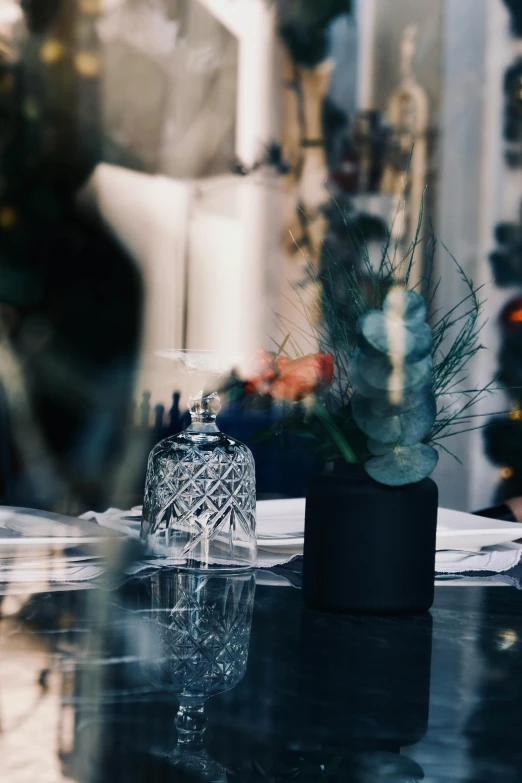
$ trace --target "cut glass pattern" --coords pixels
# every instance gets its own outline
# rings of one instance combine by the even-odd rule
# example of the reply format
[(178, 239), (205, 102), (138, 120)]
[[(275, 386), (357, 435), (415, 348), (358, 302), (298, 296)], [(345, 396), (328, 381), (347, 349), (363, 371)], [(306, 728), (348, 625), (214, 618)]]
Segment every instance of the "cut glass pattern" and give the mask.
[(246, 673), (255, 589), (254, 573), (232, 575), (159, 569), (151, 578), (151, 609), (144, 614), (151, 624), (151, 654), (146, 664), (148, 675), (155, 685), (178, 694), (179, 706), (175, 721), (178, 737), (177, 746), (167, 757), (169, 762), (180, 771), (191, 774), (195, 779), (212, 783), (226, 783), (227, 775), (221, 765), (209, 756), (204, 747), (204, 734), (206, 727), (205, 702), (209, 696), (234, 688), (242, 679)]
[(151, 452), (148, 463), (143, 509), (142, 536), (153, 555), (168, 557), (174, 565), (197, 568), (216, 567), (234, 568), (256, 566), (256, 523), (255, 467), (251, 452), (246, 446), (220, 432), (215, 422), (220, 406), (217, 394), (210, 395), (190, 398), (192, 423), (185, 431), (162, 441)]

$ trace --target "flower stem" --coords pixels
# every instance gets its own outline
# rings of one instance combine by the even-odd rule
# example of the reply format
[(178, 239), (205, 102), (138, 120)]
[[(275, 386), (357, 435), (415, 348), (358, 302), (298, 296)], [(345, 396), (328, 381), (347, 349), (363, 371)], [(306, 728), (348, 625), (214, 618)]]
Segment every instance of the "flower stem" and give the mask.
[(358, 459), (346, 440), (343, 434), (334, 421), (326, 408), (315, 400), (312, 409), (312, 410), (328, 432), (333, 441), (334, 441), (346, 462), (351, 463), (357, 463)]

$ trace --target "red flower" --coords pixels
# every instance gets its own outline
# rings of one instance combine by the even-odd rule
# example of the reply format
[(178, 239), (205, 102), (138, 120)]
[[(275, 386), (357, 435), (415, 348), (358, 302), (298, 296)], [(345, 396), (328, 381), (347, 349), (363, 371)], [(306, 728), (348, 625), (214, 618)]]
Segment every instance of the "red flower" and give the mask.
[(249, 394), (256, 395), (270, 394), (274, 399), (294, 402), (302, 399), (329, 386), (332, 380), (334, 372), (334, 363), (331, 355), (320, 353), (312, 354), (293, 360), (286, 357), (280, 357), (276, 359), (270, 354), (264, 351), (259, 354), (257, 373), (245, 383), (245, 389)]

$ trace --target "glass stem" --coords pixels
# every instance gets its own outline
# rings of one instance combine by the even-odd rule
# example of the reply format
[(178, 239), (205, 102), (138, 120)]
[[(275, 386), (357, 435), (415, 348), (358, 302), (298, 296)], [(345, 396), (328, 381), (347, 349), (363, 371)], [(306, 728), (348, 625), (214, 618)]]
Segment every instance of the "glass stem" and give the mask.
[(216, 392), (206, 395), (201, 392), (198, 396), (189, 398), (189, 409), (191, 417), (191, 423), (187, 429), (187, 432), (201, 434), (219, 432), (216, 422), (216, 417), (221, 408), (219, 396)]
[(175, 722), (178, 735), (178, 749), (188, 752), (197, 752), (203, 750), (203, 736), (207, 726), (207, 719), (204, 711), (205, 703), (205, 698), (201, 696), (186, 696), (182, 695), (180, 699), (180, 703)]

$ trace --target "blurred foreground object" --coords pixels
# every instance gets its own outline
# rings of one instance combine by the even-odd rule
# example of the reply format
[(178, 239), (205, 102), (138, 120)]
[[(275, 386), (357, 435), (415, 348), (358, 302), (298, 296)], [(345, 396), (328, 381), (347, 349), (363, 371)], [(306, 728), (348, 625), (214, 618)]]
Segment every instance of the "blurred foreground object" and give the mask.
[(0, 129), (0, 168), (3, 180), (0, 193), (0, 301), (15, 314), (5, 340), (0, 381), (9, 404), (8, 419), (14, 451), (5, 457), (11, 468), (11, 482), (2, 500), (9, 503), (73, 511), (108, 506), (121, 454), (140, 336), (141, 280), (132, 260), (93, 216), (79, 212), (75, 196), (100, 159), (101, 120), (99, 100), (101, 65), (96, 29), (97, 4), (66, 1), (33, 0), (24, 4), (27, 33), (14, 75), (11, 120)]

